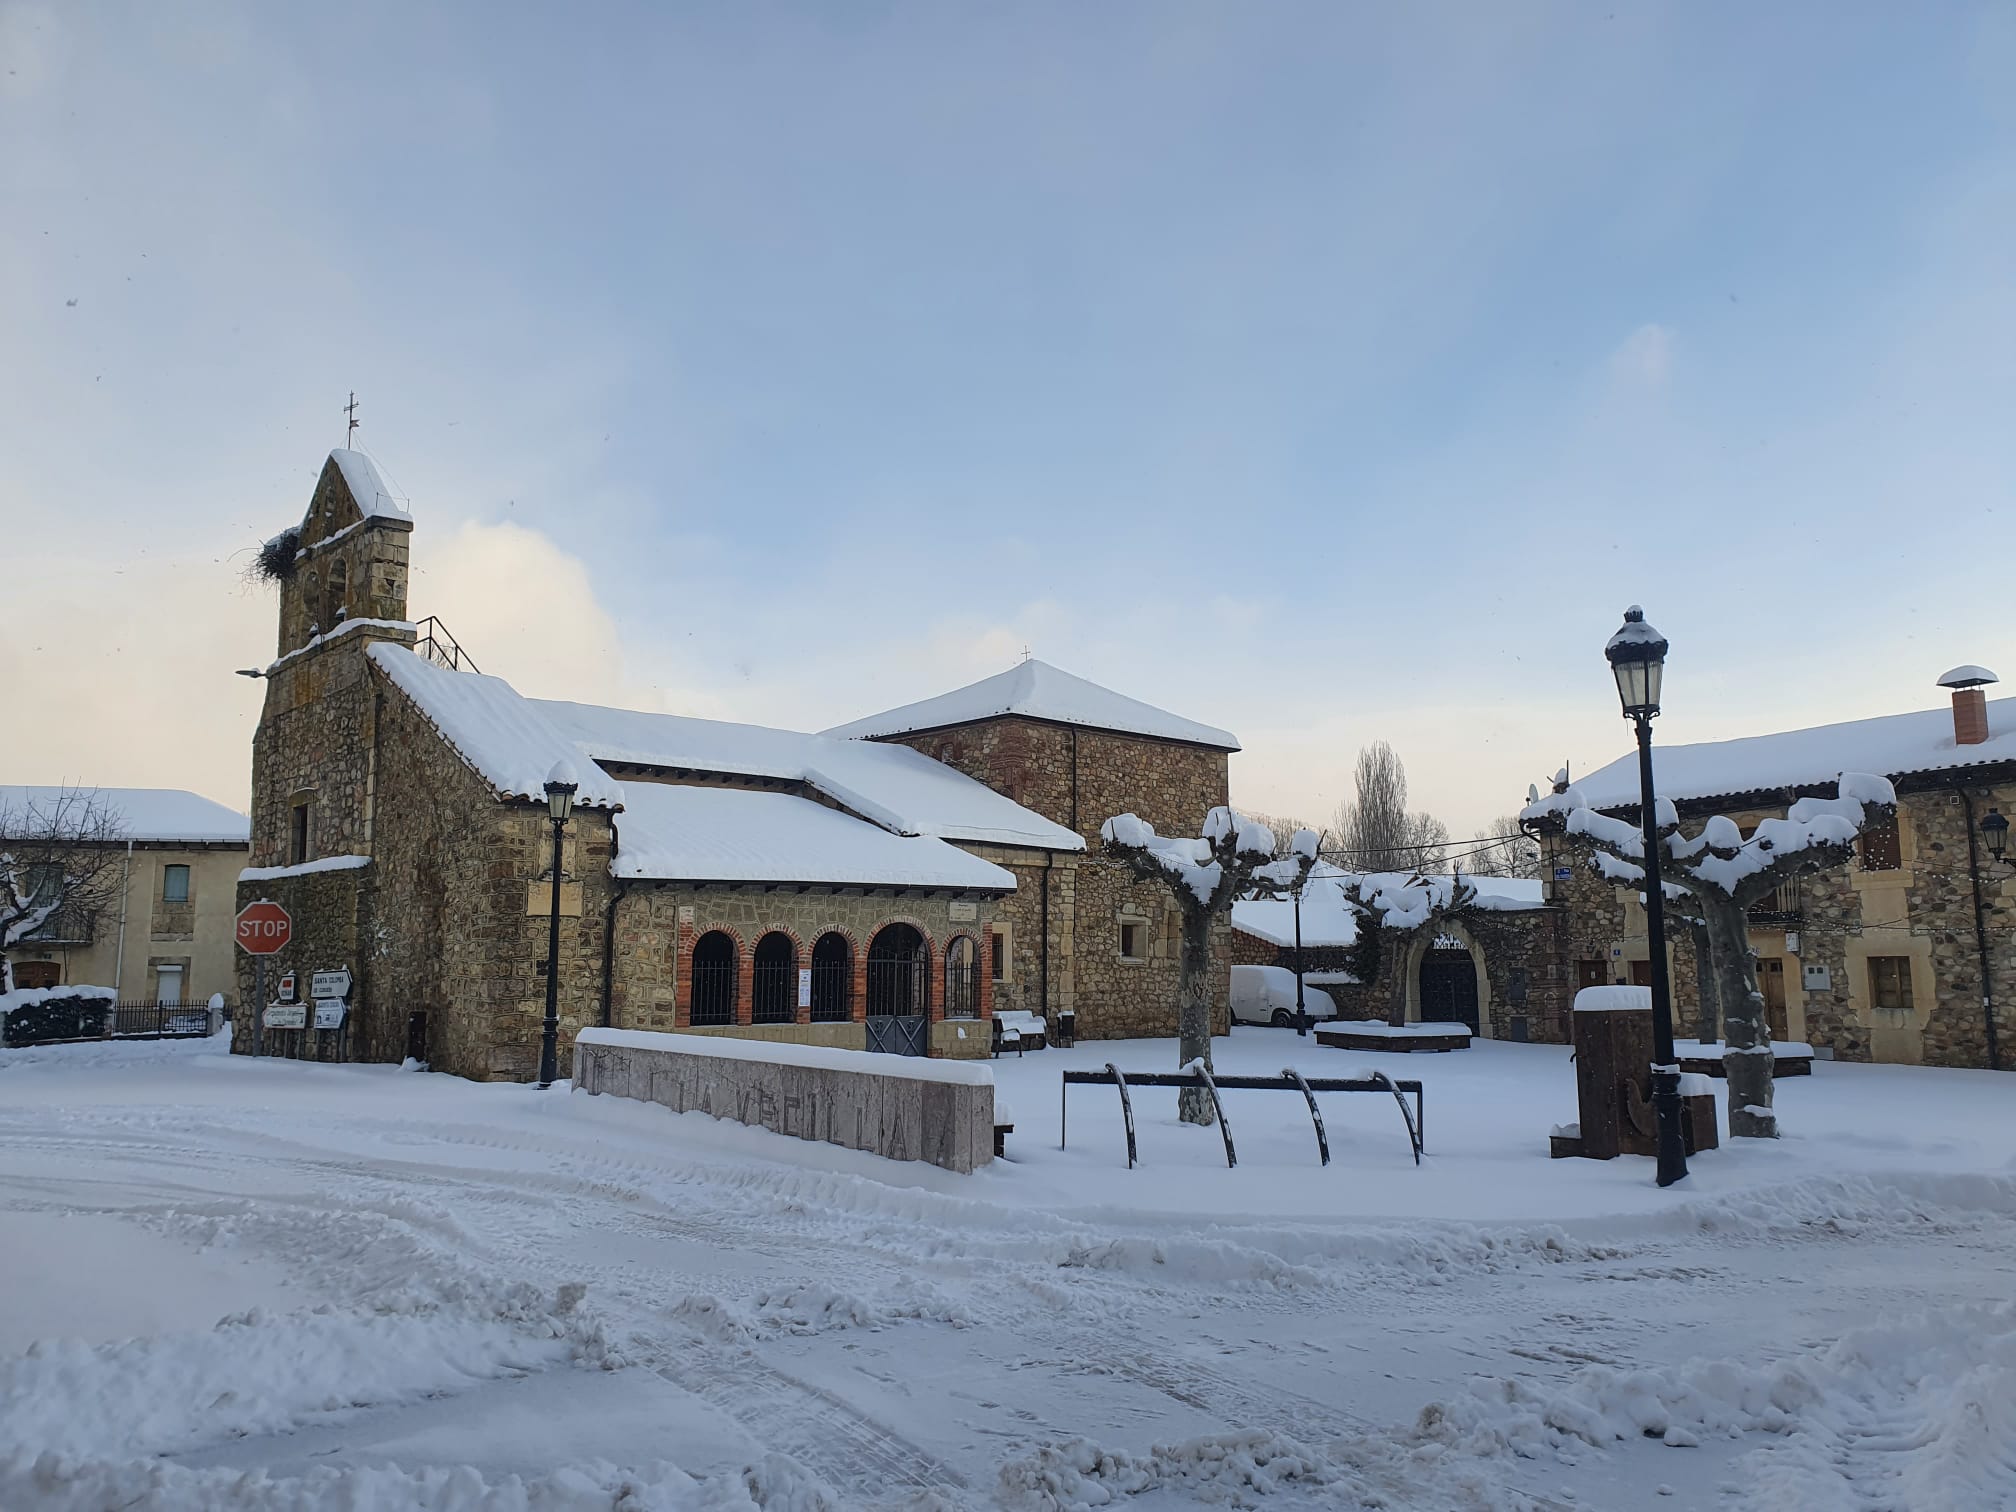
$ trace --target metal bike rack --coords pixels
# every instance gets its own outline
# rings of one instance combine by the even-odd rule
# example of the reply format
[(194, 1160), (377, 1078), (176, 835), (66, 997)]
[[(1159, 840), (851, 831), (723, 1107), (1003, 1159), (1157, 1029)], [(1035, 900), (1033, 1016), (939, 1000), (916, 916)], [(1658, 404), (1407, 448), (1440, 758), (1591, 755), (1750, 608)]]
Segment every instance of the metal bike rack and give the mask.
[[(1073, 1085), (1112, 1085), (1119, 1091), (1125, 1125), (1129, 1169), (1139, 1162), (1136, 1129), (1130, 1091), (1142, 1087), (1189, 1089), (1202, 1086), (1209, 1094), (1225, 1146), (1228, 1168), (1236, 1167), (1236, 1153), (1220, 1095), (1222, 1090), (1300, 1091), (1308, 1104), (1322, 1165), (1331, 1163), (1327, 1135), (1315, 1096), (1318, 1092), (1356, 1092), (1391, 1093), (1400, 1109), (1416, 1167), (1424, 1154), (1425, 1112), (1422, 1082), (1415, 1080), (1396, 1080), (1381, 1070), (1359, 1079), (1308, 1078), (1289, 1068), (1276, 1077), (1231, 1075), (1216, 1077), (1197, 1060), (1175, 1073), (1123, 1073), (1111, 1062), (1101, 1071), (1066, 1070), (1060, 1074), (1060, 1149), (1068, 1143), (1068, 1088)], [(1411, 1094), (1415, 1105), (1410, 1111), (1406, 1097)]]

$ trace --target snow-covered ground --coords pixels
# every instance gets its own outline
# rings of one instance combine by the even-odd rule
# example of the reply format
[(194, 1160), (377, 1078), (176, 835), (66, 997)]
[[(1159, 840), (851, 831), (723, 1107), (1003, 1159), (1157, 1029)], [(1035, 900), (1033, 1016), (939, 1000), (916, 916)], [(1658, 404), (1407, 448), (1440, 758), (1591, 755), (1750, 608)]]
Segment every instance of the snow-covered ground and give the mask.
[(1174, 1092), (1137, 1093), (1143, 1166), (1128, 1172), (1114, 1091), (1075, 1087), (1063, 1150), (1058, 1148), (1060, 1068), (1172, 1069), (1172, 1042), (1099, 1043), (996, 1062), (1013, 1158), (965, 1178), (638, 1104), (397, 1071), (229, 1058), (215, 1044), (143, 1043), (0, 1052), (0, 1508), (481, 1509), (1172, 1507), (1576, 1508), (2001, 1509), (2016, 1498), (2016, 1077), (1824, 1063), (1778, 1090), (1785, 1140), (1702, 1154), (1687, 1185), (1660, 1193), (1647, 1160), (1548, 1161), (1547, 1129), (1575, 1117), (1566, 1051), (1486, 1043), (1441, 1057), (1328, 1051), (1285, 1031), (1242, 1027), (1215, 1054), (1221, 1071), (1415, 1075), (1427, 1082), (1427, 1161), (1416, 1169), (1391, 1099), (1357, 1094), (1324, 1099), (1334, 1163), (1321, 1169), (1305, 1106), (1286, 1093), (1227, 1093), (1241, 1164), (1227, 1171), (1218, 1135), (1174, 1122)]

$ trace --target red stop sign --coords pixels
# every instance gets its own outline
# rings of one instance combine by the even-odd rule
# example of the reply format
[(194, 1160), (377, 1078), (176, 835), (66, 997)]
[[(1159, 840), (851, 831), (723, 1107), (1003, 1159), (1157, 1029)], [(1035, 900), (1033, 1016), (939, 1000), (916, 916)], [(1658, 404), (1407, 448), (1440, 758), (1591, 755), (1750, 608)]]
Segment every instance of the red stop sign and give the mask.
[(240, 948), (254, 955), (266, 955), (278, 952), (287, 944), (291, 936), (291, 917), (279, 904), (268, 901), (249, 903), (236, 917), (236, 941)]

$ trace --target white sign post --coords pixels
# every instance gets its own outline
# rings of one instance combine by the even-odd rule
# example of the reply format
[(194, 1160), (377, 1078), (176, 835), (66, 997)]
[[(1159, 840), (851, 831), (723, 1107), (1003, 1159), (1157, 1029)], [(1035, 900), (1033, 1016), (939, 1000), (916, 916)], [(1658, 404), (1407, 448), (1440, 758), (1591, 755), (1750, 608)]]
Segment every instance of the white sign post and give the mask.
[(272, 1029), (298, 1029), (306, 1026), (306, 1004), (292, 1003), (269, 1003), (262, 1014), (264, 1027)]
[(811, 1005), (812, 971), (808, 968), (800, 968), (798, 972), (798, 986), (797, 1007), (807, 1008)]
[(351, 977), (347, 969), (327, 970), (312, 973), (310, 996), (315, 999), (347, 999), (350, 993)]
[(318, 998), (314, 1004), (314, 1027), (318, 1030), (341, 1029), (347, 1012), (347, 1005), (343, 1000), (332, 998)]

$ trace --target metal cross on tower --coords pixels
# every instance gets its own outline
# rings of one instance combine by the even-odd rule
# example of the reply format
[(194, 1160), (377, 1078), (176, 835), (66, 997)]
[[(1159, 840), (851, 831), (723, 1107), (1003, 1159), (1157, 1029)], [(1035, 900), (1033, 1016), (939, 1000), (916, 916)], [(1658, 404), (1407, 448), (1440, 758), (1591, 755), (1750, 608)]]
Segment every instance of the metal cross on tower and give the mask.
[(348, 418), (346, 433), (346, 449), (349, 447), (359, 423), (356, 417), (357, 403), (353, 390), (349, 396), (349, 403), (344, 407)]

